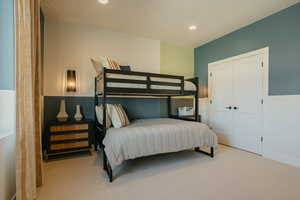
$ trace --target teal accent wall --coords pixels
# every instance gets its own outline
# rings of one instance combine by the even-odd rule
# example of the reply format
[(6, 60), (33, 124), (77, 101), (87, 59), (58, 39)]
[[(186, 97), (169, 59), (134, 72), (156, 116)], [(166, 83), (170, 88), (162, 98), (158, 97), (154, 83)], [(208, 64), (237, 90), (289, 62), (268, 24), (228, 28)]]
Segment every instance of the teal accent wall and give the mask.
[[(269, 95), (295, 95), (300, 94), (300, 3), (295, 5), (248, 26), (231, 33), (223, 37), (208, 43), (199, 47), (194, 49), (195, 57), (195, 75), (199, 77), (200, 81), (200, 87), (201, 91), (207, 91), (208, 79), (208, 63), (213, 62), (259, 49), (269, 46), (270, 50), (269, 65)], [(202, 92), (201, 97), (206, 97), (208, 93)]]
[[(138, 119), (151, 118), (159, 118), (168, 116), (167, 109), (167, 98), (117, 98), (110, 97), (106, 100), (111, 104), (122, 104), (127, 113), (130, 120)], [(72, 97), (44, 96), (44, 122), (47, 126), (48, 121), (55, 120), (56, 116), (59, 111), (59, 107), (61, 99), (65, 99), (66, 103), (66, 110), (70, 117), (72, 118), (75, 114), (76, 105), (81, 105), (81, 111), (84, 117), (90, 119), (94, 119), (95, 115), (95, 110), (94, 112), (95, 105), (95, 101), (94, 97)], [(172, 99), (172, 114), (177, 114), (177, 108), (184, 106), (193, 106), (193, 99), (177, 99)], [(99, 103), (101, 103), (101, 98), (99, 98)]]
[(15, 88), (14, 79), (15, 75), (14, 74), (15, 69), (14, 68), (14, 7), (13, 0), (1, 0), (0, 3), (0, 90), (12, 90)]

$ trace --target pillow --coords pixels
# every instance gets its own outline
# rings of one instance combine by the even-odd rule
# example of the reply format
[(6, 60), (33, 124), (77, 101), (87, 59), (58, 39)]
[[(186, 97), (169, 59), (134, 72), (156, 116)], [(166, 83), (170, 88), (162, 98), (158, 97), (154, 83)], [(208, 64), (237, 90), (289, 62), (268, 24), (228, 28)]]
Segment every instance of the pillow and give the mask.
[(103, 71), (103, 69), (104, 67), (108, 69), (120, 70), (120, 66), (116, 61), (112, 60), (108, 57), (101, 57), (101, 60), (99, 61), (92, 59), (91, 60), (92, 63), (94, 68), (97, 73), (97, 74), (101, 74)]
[(113, 61), (113, 63), (115, 70), (120, 70), (120, 65), (115, 61)]
[(118, 106), (119, 110), (120, 111), (123, 118), (123, 120), (125, 124), (125, 126), (129, 125), (130, 123), (130, 122), (126, 113), (124, 109), (121, 104), (116, 105)]
[[(103, 107), (102, 105), (100, 106), (96, 106), (95, 108), (96, 112), (96, 116), (99, 123), (103, 125)], [(109, 104), (105, 107), (107, 108), (106, 113), (106, 128), (110, 128), (112, 123), (111, 120), (110, 115), (109, 117), (109, 112), (108, 107), (109, 109)]]
[(107, 63), (108, 61), (109, 67), (110, 69), (114, 69), (114, 66), (111, 59), (107, 57), (106, 56)]
[(120, 70), (120, 66), (119, 65), (116, 61), (112, 60), (111, 59), (107, 57), (106, 59), (107, 59), (108, 64), (109, 64), (111, 69), (118, 70)]
[(125, 111), (124, 111), (123, 107), (119, 104), (114, 104), (116, 105), (110, 105), (109, 111), (111, 119), (112, 125), (116, 128), (120, 128), (129, 125), (130, 123)]
[(123, 71), (131, 71), (131, 67), (129, 66), (120, 66), (120, 70)]
[(111, 68), (109, 63), (106, 57), (102, 57), (100, 61), (97, 61), (93, 59), (91, 59), (91, 61), (95, 70), (97, 73), (98, 74), (102, 73), (103, 71), (104, 66), (106, 68)]

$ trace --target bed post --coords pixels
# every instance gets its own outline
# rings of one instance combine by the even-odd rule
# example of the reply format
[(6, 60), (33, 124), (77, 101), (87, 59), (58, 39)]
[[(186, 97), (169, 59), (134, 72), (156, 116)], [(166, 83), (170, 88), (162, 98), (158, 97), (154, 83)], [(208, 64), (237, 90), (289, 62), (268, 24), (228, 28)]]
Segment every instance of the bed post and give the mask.
[[(103, 94), (102, 98), (103, 116), (103, 123), (102, 121), (103, 127), (103, 134), (105, 137), (107, 130), (107, 122), (106, 124), (107, 118), (106, 119), (107, 115), (106, 113), (107, 111), (107, 106), (106, 85), (106, 70), (104, 67), (103, 72)], [(107, 172), (109, 179), (110, 182), (114, 181), (113, 180), (113, 172), (109, 162), (107, 158), (107, 156), (105, 152), (105, 147), (103, 144), (103, 169)]]
[(107, 110), (106, 101), (106, 94), (104, 89), (103, 93), (102, 100), (103, 114), (102, 112), (103, 116), (102, 115), (103, 120), (102, 124), (103, 126), (103, 133), (105, 136), (106, 132), (106, 128), (107, 130), (106, 124), (107, 126), (106, 119), (107, 121), (106, 116), (107, 116), (106, 114)]
[(197, 93), (195, 95), (195, 121), (197, 121), (198, 123), (199, 119), (199, 101), (198, 90)]
[[(97, 127), (98, 122), (96, 114), (95, 106), (99, 105), (98, 104), (98, 100), (97, 89), (97, 76), (95, 79), (95, 86), (94, 93), (95, 91), (94, 98), (94, 109), (95, 113), (94, 115), (96, 123), (96, 125)], [(98, 143), (98, 137), (99, 139), (97, 132), (97, 128), (96, 126), (95, 128), (94, 141), (94, 145), (95, 151), (97, 151)]]
[[(103, 81), (104, 87), (102, 93), (102, 107), (103, 109), (102, 116), (103, 114), (102, 119), (103, 119), (102, 124), (103, 128), (102, 132), (103, 130), (103, 134), (105, 137), (106, 131), (106, 99), (105, 84), (106, 86), (105, 79), (105, 69), (103, 69)], [(103, 154), (103, 169), (107, 171), (107, 160), (106, 155), (104, 149), (104, 144), (103, 146), (103, 150), (102, 148)]]
[(199, 121), (199, 85), (198, 78), (195, 78), (196, 87), (195, 100), (195, 121)]
[(172, 113), (171, 106), (171, 96), (168, 96), (167, 98), (167, 102), (168, 106), (167, 104), (168, 108), (168, 118), (171, 118)]

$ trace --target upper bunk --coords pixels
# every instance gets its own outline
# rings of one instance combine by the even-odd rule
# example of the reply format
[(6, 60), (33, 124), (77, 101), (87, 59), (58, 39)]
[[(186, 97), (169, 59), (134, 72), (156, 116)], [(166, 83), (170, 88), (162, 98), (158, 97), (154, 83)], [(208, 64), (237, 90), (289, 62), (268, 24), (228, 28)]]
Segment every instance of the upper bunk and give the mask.
[(95, 96), (117, 95), (126, 96), (156, 96), (160, 97), (167, 96), (198, 96), (198, 78), (186, 79), (185, 81), (184, 76), (171, 75), (154, 73), (141, 72), (133, 71), (125, 71), (103, 68), (103, 70), (95, 79)]

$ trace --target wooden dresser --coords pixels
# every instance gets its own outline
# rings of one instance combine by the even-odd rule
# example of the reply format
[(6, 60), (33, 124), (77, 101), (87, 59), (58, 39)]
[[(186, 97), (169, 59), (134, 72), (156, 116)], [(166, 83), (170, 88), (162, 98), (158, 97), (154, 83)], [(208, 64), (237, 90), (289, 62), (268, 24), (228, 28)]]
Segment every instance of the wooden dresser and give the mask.
[(84, 120), (80, 121), (69, 121), (63, 122), (53, 121), (49, 122), (46, 133), (46, 150), (44, 153), (44, 159), (48, 160), (48, 159), (60, 157), (65, 156), (72, 154), (88, 152), (90, 151), (92, 142), (92, 135), (93, 125), (92, 120)]

